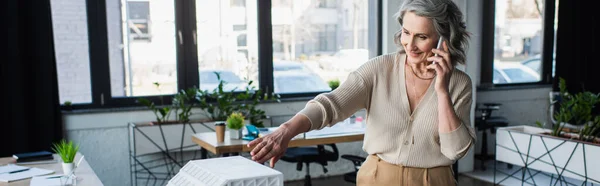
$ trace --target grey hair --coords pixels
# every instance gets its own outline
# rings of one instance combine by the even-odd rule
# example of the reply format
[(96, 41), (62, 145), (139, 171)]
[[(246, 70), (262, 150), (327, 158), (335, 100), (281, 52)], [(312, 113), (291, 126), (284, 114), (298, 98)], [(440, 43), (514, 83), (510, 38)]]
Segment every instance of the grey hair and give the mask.
[[(463, 14), (455, 3), (450, 0), (404, 0), (404, 1), (395, 17), (402, 28), (403, 18), (406, 12), (412, 12), (419, 16), (428, 18), (432, 20), (435, 31), (436, 30), (437, 34), (443, 36), (447, 42), (452, 61), (452, 65), (456, 66), (457, 64), (465, 64), (466, 60), (466, 50), (468, 46), (469, 33), (466, 30), (466, 26), (463, 20)], [(399, 52), (404, 53), (404, 49), (401, 45), (401, 41), (402, 29), (394, 34), (394, 41), (399, 47)]]

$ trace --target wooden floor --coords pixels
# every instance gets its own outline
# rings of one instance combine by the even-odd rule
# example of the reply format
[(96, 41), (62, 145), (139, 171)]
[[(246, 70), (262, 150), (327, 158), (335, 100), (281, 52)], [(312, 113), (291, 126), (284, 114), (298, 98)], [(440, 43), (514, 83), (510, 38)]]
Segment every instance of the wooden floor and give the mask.
[[(344, 181), (342, 176), (335, 176), (333, 177), (324, 178), (316, 179), (312, 179), (312, 185), (315, 186), (328, 186), (332, 185), (337, 186), (355, 186), (355, 184)], [(458, 186), (493, 186), (493, 184), (491, 183), (472, 178), (467, 176), (459, 175), (459, 179)], [(302, 186), (304, 185), (303, 181), (293, 181), (291, 182), (285, 182), (284, 185), (287, 186)]]

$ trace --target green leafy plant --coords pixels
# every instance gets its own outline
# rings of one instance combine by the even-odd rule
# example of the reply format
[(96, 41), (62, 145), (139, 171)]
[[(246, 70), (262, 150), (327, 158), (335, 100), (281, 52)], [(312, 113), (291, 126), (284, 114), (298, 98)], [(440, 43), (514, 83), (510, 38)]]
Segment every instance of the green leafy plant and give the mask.
[(331, 89), (334, 90), (338, 87), (339, 87), (340, 83), (340, 81), (336, 79), (337, 80), (332, 80), (328, 81), (328, 83)]
[(62, 104), (65, 106), (72, 106), (72, 102), (70, 101), (66, 101)]
[(75, 145), (72, 140), (68, 142), (64, 139), (59, 142), (54, 144), (52, 149), (60, 156), (64, 163), (73, 163), (75, 156), (79, 149), (79, 145)]
[[(138, 98), (138, 103), (139, 103), (145, 106), (151, 110), (154, 114), (156, 118), (156, 122), (159, 124), (166, 122), (171, 113), (171, 108), (167, 106), (160, 107), (155, 105), (155, 103), (145, 98)], [(157, 82), (152, 83), (154, 84), (159, 91), (160, 91), (160, 84)], [(160, 101), (162, 106), (164, 103), (163, 96), (159, 96)]]
[(226, 123), (228, 128), (232, 129), (237, 130), (241, 129), (244, 125), (244, 119), (245, 119), (242, 113), (236, 112), (234, 113), (232, 113), (227, 119)]
[(237, 105), (236, 111), (237, 110), (243, 113), (245, 117), (249, 120), (250, 124), (251, 124), (257, 127), (264, 127), (264, 123), (263, 121), (266, 117), (265, 111), (261, 109), (257, 108), (257, 105), (263, 101), (273, 101), (280, 102), (280, 96), (277, 94), (273, 94), (269, 95), (264, 93), (260, 90), (256, 90), (256, 88), (252, 85), (252, 81), (249, 81), (247, 88), (246, 86), (246, 91), (242, 93), (237, 95), (237, 100), (240, 100), (241, 104)]
[(198, 101), (198, 106), (205, 111), (204, 115), (214, 121), (225, 121), (230, 114), (234, 112), (236, 107), (232, 104), (237, 100), (235, 94), (234, 96), (235, 89), (230, 91), (224, 91), (223, 87), (228, 83), (221, 79), (220, 73), (216, 72), (215, 73), (219, 82), (218, 86), (214, 89), (210, 91), (206, 90), (198, 90), (196, 98)]
[(190, 117), (193, 113), (191, 111), (195, 104), (194, 102), (197, 91), (197, 89), (195, 88), (188, 88), (190, 89), (180, 91), (174, 96), (173, 101), (173, 105), (174, 111), (176, 114), (176, 120), (180, 122), (187, 123), (190, 121)]
[(578, 139), (584, 141), (591, 141), (600, 131), (600, 116), (593, 116), (592, 111), (599, 102), (600, 104), (600, 94), (596, 94), (586, 91), (580, 92), (575, 94), (571, 94), (567, 91), (566, 82), (563, 78), (559, 78), (560, 99), (559, 103), (560, 109), (553, 115), (557, 123), (553, 126), (552, 135), (556, 136), (560, 136), (566, 123), (582, 126), (579, 131)]

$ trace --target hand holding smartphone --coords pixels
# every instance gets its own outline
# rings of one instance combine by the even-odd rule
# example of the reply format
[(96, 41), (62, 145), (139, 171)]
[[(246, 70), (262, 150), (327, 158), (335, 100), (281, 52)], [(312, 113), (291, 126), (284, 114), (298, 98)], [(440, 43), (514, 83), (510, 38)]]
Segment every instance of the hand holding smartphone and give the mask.
[[(437, 44), (436, 49), (440, 50), (444, 50), (442, 49), (443, 37), (440, 36), (440, 37)], [(434, 56), (438, 56), (437, 52)], [(433, 64), (437, 62), (435, 61), (432, 62)]]

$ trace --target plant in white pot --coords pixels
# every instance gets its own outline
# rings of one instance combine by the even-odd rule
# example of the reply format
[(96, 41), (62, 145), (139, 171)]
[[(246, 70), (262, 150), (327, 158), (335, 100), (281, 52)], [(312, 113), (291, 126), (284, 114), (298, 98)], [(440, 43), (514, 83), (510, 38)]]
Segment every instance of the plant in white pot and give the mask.
[(227, 126), (230, 130), (230, 137), (233, 139), (241, 139), (242, 137), (242, 129), (244, 125), (244, 117), (241, 113), (237, 112), (233, 113), (227, 118), (226, 124)]
[[(600, 157), (600, 138), (596, 137), (600, 134), (600, 115), (594, 114), (593, 110), (600, 102), (600, 94), (595, 94), (587, 91), (574, 94), (567, 92), (565, 80), (561, 78), (559, 83), (560, 93), (560, 99), (558, 102), (560, 108), (553, 112), (552, 117), (553, 121), (551, 126), (545, 129), (541, 122), (537, 122), (538, 127), (524, 125), (499, 128), (496, 133), (496, 160), (527, 168), (557, 175), (559, 181), (565, 182), (564, 177), (567, 177), (580, 180), (586, 183), (600, 183), (600, 161), (593, 161), (596, 157)], [(573, 128), (566, 128), (567, 125), (578, 126)]]
[(60, 156), (63, 161), (62, 166), (64, 175), (68, 175), (73, 171), (74, 167), (75, 166), (73, 161), (74, 161), (76, 155), (79, 149), (79, 145), (76, 145), (71, 141), (68, 142), (64, 139), (59, 142), (54, 144), (53, 146), (53, 150)]

